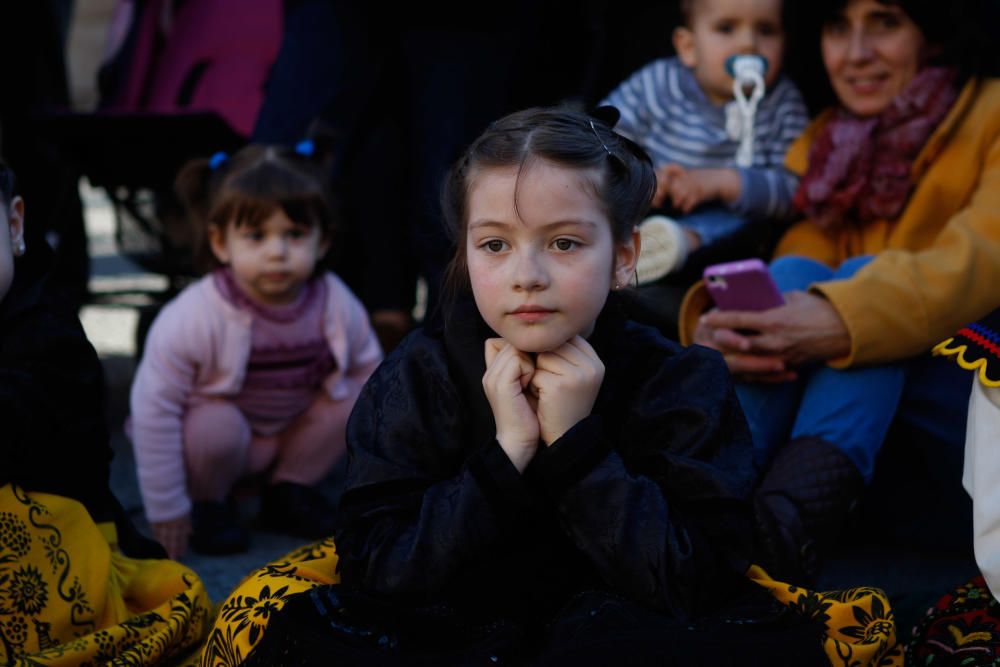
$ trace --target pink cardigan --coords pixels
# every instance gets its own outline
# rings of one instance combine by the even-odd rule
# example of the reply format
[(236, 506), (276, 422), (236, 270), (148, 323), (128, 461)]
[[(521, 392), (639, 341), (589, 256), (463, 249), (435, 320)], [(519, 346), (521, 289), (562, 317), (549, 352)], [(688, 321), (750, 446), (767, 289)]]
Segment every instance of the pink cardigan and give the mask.
[[(158, 522), (179, 518), (190, 511), (191, 501), (187, 491), (182, 442), (182, 420), (187, 407), (201, 398), (231, 398), (238, 394), (242, 385), (250, 352), (252, 315), (235, 307), (224, 299), (209, 275), (186, 288), (163, 308), (151, 327), (131, 389), (131, 430), (141, 491), (148, 520)], [(329, 272), (326, 276), (327, 302), (324, 309), (324, 331), (337, 367), (324, 381), (324, 387), (336, 404), (345, 424), (363, 385), (382, 359), (382, 352), (366, 311), (357, 298), (337, 276)]]

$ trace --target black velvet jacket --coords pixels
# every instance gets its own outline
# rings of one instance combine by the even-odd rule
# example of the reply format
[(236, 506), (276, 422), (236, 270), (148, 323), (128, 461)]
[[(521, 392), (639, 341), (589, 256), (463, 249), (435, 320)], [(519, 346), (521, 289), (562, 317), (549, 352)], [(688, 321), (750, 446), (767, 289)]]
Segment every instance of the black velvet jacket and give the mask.
[(612, 294), (590, 339), (607, 370), (592, 413), (549, 447), (543, 447), (521, 476), (495, 440), (495, 423), (480, 381), (485, 371), (484, 339), (493, 335), (468, 299), (452, 310), (447, 327), (414, 331), (380, 367), (363, 390), (348, 425), (349, 466), (341, 506), (342, 525), (336, 535), (344, 586), (410, 603), (443, 602), (471, 615), (544, 623), (578, 591), (608, 590), (682, 619), (725, 609), (747, 590), (745, 571), (750, 557), (752, 526), (749, 496), (754, 479), (750, 436), (724, 362), (716, 352), (700, 347), (681, 348), (654, 330), (626, 319)]

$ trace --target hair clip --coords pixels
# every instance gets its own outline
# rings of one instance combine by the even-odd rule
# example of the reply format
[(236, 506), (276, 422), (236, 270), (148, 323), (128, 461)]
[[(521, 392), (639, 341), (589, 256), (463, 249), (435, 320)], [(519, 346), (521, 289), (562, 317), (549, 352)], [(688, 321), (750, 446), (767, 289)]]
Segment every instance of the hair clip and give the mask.
[(600, 137), (596, 129), (593, 119), (589, 119), (590, 126), (595, 136), (601, 144), (607, 153), (609, 157), (614, 157), (612, 153), (606, 144)]
[(309, 139), (304, 139), (297, 143), (294, 148), (295, 152), (306, 157), (312, 157), (315, 151), (315, 143)]
[(227, 162), (229, 158), (228, 154), (224, 151), (218, 151), (211, 156), (208, 164), (211, 170), (214, 171), (218, 170), (221, 166)]

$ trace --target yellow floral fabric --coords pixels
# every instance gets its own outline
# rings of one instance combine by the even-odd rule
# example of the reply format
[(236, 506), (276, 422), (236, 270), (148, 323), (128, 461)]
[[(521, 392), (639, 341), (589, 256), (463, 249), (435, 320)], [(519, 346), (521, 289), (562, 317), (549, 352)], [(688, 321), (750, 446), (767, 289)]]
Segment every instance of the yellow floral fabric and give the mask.
[(339, 576), (336, 572), (338, 558), (332, 537), (297, 549), (277, 560), (253, 572), (241, 581), (220, 608), (218, 616), (201, 655), (200, 667), (237, 667), (260, 640), (272, 616), (283, 607), (289, 596), (309, 590), (319, 585), (339, 583)]
[(750, 568), (747, 575), (751, 580), (767, 589), (780, 602), (798, 613), (823, 624), (826, 629), (823, 640), (825, 652), (832, 666), (871, 667), (900, 667), (904, 664), (903, 649), (897, 642), (895, 622), (888, 599), (880, 589), (864, 587), (825, 592), (816, 592), (771, 579), (763, 569), (755, 565)]
[(96, 524), (81, 503), (62, 496), (29, 492), (9, 483), (0, 487), (0, 664), (18, 667), (179, 664), (192, 659), (190, 654), (200, 644), (211, 618), (211, 603), (200, 579), (189, 568), (170, 560), (134, 560), (118, 552), (114, 524)]

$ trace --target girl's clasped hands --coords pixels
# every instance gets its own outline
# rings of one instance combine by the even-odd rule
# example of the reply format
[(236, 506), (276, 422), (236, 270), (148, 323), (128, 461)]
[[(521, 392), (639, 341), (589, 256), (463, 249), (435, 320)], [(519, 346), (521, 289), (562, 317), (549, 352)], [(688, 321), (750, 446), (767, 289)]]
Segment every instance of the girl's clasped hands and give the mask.
[(536, 453), (540, 442), (548, 446), (552, 444), (581, 420), (590, 415), (604, 377), (605, 367), (591, 345), (578, 334), (554, 350), (533, 354), (520, 351), (502, 338), (490, 338), (485, 341), (486, 372), (483, 377), (483, 387), (495, 418), (498, 442), (519, 472), (523, 472)]

